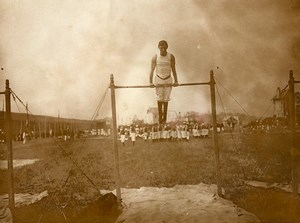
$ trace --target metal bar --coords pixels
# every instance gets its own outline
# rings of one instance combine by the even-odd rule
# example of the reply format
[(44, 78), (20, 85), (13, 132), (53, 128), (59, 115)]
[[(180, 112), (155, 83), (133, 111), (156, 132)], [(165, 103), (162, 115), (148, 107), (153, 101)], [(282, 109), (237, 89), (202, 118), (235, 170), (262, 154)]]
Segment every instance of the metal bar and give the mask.
[(211, 69), (210, 74), (210, 81), (211, 99), (212, 118), (213, 124), (213, 136), (214, 142), (215, 160), (216, 175), (217, 187), (217, 192), (219, 196), (222, 196), (221, 184), (220, 173), (219, 151), (218, 139), (217, 132), (217, 125), (216, 110), (216, 106), (215, 87), (215, 83), (213, 71)]
[(5, 117), (6, 117), (5, 123), (6, 129), (6, 141), (8, 153), (8, 166), (9, 186), (9, 205), (12, 215), (14, 216), (15, 203), (14, 190), (14, 182), (13, 163), (13, 155), (12, 142), (11, 123), (12, 125), (11, 118), (11, 93), (9, 85), (9, 80), (6, 80), (5, 99), (6, 109), (6, 113)]
[(115, 161), (115, 176), (116, 190), (117, 200), (120, 205), (121, 203), (121, 197), (120, 180), (120, 176), (119, 157), (119, 153), (117, 141), (117, 129), (116, 110), (115, 91), (114, 78), (112, 74), (111, 73), (110, 80), (111, 98), (112, 113), (113, 127), (113, 138)]
[(157, 85), (140, 85), (124, 86), (114, 86), (115, 90), (117, 88), (146, 88), (163, 87), (177, 87), (184, 86), (201, 85), (208, 85), (211, 83), (209, 82), (200, 82), (198, 83), (184, 83), (176, 85), (172, 84), (167, 84), (161, 85), (163, 84)]

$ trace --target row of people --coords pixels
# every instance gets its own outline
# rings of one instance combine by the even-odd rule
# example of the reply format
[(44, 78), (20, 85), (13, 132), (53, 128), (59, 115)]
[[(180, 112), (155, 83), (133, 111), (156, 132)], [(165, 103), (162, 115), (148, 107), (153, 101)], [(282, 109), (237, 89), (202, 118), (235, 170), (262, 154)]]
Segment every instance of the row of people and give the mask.
[[(170, 124), (162, 125), (155, 124), (153, 125), (149, 125), (141, 127), (137, 126), (121, 126), (118, 131), (119, 137), (124, 147), (125, 141), (130, 138), (133, 145), (135, 144), (136, 138), (143, 138), (144, 141), (148, 141), (150, 140), (154, 142), (157, 141), (167, 140), (172, 141), (181, 141), (183, 140), (188, 141), (191, 137), (196, 138), (204, 138), (208, 137), (211, 127), (210, 125), (206, 124), (199, 125), (197, 122), (196, 124), (190, 123), (185, 123), (181, 124), (176, 124), (168, 125)], [(218, 127), (218, 132), (222, 131), (221, 127)]]

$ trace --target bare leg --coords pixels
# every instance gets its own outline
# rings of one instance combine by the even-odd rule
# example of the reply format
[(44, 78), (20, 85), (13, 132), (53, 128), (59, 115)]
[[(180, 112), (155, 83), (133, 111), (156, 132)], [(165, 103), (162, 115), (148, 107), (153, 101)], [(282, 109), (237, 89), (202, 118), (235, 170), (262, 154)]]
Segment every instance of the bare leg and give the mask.
[(163, 102), (159, 101), (157, 101), (158, 107), (158, 113), (159, 119), (159, 123), (160, 125), (163, 121), (163, 113), (162, 108)]
[(162, 119), (163, 123), (166, 123), (167, 119), (168, 104), (168, 102), (163, 102), (163, 107), (164, 105), (163, 112), (163, 121)]

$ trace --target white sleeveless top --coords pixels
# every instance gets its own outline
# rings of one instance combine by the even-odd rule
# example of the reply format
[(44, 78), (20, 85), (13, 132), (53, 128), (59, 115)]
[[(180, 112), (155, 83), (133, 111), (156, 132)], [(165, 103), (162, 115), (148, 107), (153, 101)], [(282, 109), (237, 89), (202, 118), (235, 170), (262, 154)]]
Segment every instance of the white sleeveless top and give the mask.
[(156, 74), (159, 78), (164, 79), (166, 79), (170, 77), (171, 73), (171, 54), (169, 53), (168, 52), (166, 56), (162, 56), (159, 54), (157, 55), (156, 64)]

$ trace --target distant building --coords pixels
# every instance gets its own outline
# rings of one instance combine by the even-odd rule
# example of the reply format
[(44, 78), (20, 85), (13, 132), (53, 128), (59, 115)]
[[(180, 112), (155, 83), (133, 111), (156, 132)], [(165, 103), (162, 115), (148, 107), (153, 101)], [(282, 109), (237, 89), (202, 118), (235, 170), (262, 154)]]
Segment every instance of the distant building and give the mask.
[[(278, 86), (276, 94), (272, 99), (273, 105), (274, 112), (273, 110), (274, 117), (279, 118), (288, 118), (288, 89), (283, 89), (281, 90)], [(295, 95), (295, 110), (296, 122), (299, 126), (300, 122), (300, 92), (296, 92)]]
[(283, 89), (281, 90), (278, 86), (276, 93), (276, 95), (272, 98), (273, 106), (273, 113), (276, 118), (286, 118), (288, 114), (288, 99), (287, 95), (288, 90), (287, 89)]
[[(24, 113), (18, 113), (12, 112), (11, 115), (12, 120), (11, 123), (11, 132), (13, 136), (17, 136), (21, 134), (21, 133), (25, 131), (30, 133), (33, 131), (37, 136), (42, 137), (48, 137), (49, 135), (58, 136), (62, 134), (64, 130), (68, 128), (73, 132), (77, 133), (85, 129), (92, 129), (102, 124), (102, 121), (92, 120), (94, 121), (89, 120), (85, 120), (66, 118), (49, 116), (28, 114)], [(5, 129), (5, 112), (0, 111), (0, 127), (2, 130)]]
[(112, 126), (112, 118), (110, 117), (105, 117), (105, 118), (97, 120), (97, 127), (98, 129), (105, 128), (103, 129), (111, 128)]
[[(158, 123), (159, 119), (158, 114), (158, 108), (156, 107), (149, 107), (151, 108), (147, 109), (146, 119), (145, 122), (149, 124), (151, 124)], [(167, 122), (172, 122), (177, 120), (177, 115), (176, 111), (170, 110), (168, 112), (167, 118)]]
[(149, 124), (158, 123), (159, 118), (158, 117), (158, 108), (152, 107), (150, 107), (147, 111), (146, 119), (145, 122)]

